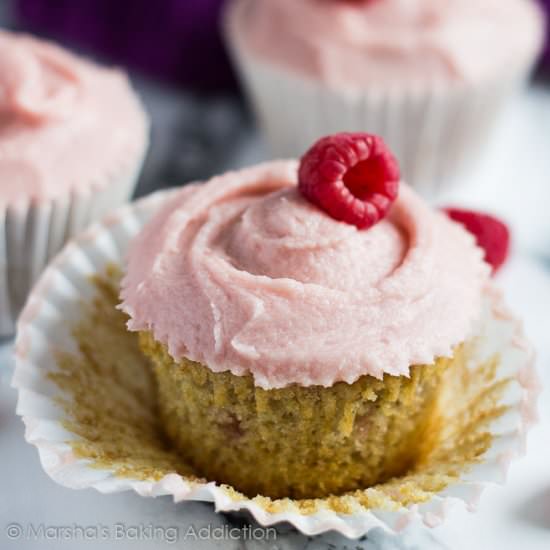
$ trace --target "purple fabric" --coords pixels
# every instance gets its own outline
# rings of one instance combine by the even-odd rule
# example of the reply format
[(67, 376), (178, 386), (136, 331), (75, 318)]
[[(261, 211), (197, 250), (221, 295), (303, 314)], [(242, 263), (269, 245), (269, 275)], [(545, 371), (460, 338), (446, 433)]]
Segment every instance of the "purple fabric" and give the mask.
[(107, 0), (16, 0), (17, 15), (21, 25), (35, 32), (46, 34), (67, 43), (95, 52), (113, 61), (184, 86), (212, 90), (232, 86), (234, 81), (220, 34), (219, 23), (220, 10), (225, 0), (133, 0), (126, 2)]
[(541, 3), (547, 15), (547, 25), (546, 46), (543, 55), (543, 62), (547, 66), (545, 67), (550, 68), (550, 0), (540, 0)]

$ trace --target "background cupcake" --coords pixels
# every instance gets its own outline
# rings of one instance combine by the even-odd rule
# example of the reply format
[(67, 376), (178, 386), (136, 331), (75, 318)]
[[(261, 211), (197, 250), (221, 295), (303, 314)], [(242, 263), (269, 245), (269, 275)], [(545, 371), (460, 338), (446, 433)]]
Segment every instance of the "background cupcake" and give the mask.
[(432, 191), (467, 165), (481, 150), (504, 103), (526, 78), (541, 48), (543, 36), (543, 15), (532, 0), (464, 0), (403, 2), (396, 0), (379, 0), (352, 2), (332, 0), (234, 0), (227, 11), (226, 32), (235, 60), (274, 154), (286, 157), (300, 155), (312, 141), (323, 135), (345, 130), (374, 132), (383, 136), (395, 152), (402, 166), (404, 179), (426, 192)]
[(2, 31), (0, 35), (0, 218), (1, 239), (0, 256), (0, 337), (13, 333), (15, 319), (25, 300), (27, 292), (47, 262), (69, 237), (129, 198), (137, 180), (148, 142), (148, 121), (140, 102), (133, 92), (125, 75), (117, 71), (99, 67), (52, 44), (23, 35), (17, 35)]

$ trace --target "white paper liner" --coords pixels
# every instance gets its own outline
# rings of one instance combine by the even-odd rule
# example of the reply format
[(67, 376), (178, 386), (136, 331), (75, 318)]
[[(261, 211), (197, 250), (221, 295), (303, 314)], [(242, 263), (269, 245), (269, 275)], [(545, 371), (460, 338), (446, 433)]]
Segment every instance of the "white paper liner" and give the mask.
[(93, 222), (101, 219), (110, 211), (119, 207), (130, 199), (137, 183), (146, 149), (146, 146), (133, 163), (120, 169), (116, 173), (106, 177), (106, 181), (93, 183), (86, 187), (53, 199), (35, 201), (31, 200), (14, 204), (0, 205), (0, 338), (14, 334), (17, 317), (23, 306), (30, 290), (47, 264), (61, 249), (67, 240), (76, 235)]
[(213, 501), (217, 511), (247, 511), (264, 527), (287, 521), (308, 536), (334, 530), (350, 538), (358, 538), (377, 526), (397, 533), (419, 519), (432, 528), (444, 520), (452, 504), (461, 501), (473, 511), (482, 491), (488, 484), (503, 482), (511, 460), (524, 452), (526, 431), (536, 419), (535, 408), (538, 386), (533, 364), (533, 353), (520, 324), (504, 307), (500, 294), (495, 289), (488, 289), (484, 319), (480, 324), (477, 350), (471, 361), (482, 361), (499, 352), (500, 358), (497, 379), (513, 378), (500, 401), (509, 407), (508, 411), (490, 426), (494, 441), (480, 463), (471, 467), (468, 473), (422, 504), (394, 509), (357, 509), (353, 514), (339, 514), (330, 509), (322, 509), (308, 516), (290, 506), (282, 513), (270, 513), (251, 499), (233, 500), (223, 488), (212, 482), (189, 481), (177, 474), (170, 474), (155, 482), (116, 476), (113, 470), (92, 468), (89, 460), (77, 458), (68, 442), (78, 438), (61, 425), (67, 415), (55, 400), (64, 394), (47, 376), (56, 369), (56, 352), (76, 353), (76, 348), (70, 327), (82, 317), (82, 302), (93, 297), (94, 289), (89, 276), (103, 272), (109, 264), (122, 262), (129, 242), (151, 215), (173, 191), (158, 193), (120, 209), (73, 240), (46, 270), (31, 294), (19, 321), (15, 350), (16, 364), (12, 384), (18, 391), (17, 413), (24, 419), (26, 440), (37, 447), (43, 468), (55, 481), (67, 487), (77, 489), (92, 487), (103, 493), (133, 490), (142, 496), (172, 495), (175, 502), (186, 501)]
[(383, 136), (399, 161), (404, 179), (424, 195), (429, 196), (454, 183), (480, 156), (503, 109), (530, 75), (534, 59), (526, 59), (524, 65), (508, 67), (502, 78), (464, 84), (422, 83), (383, 88), (374, 86), (367, 90), (337, 90), (323, 83), (250, 54), (239, 32), (240, 2), (234, 2), (226, 12), (225, 35), (237, 69), (274, 157), (289, 158), (300, 157), (319, 137), (343, 131), (365, 131)]

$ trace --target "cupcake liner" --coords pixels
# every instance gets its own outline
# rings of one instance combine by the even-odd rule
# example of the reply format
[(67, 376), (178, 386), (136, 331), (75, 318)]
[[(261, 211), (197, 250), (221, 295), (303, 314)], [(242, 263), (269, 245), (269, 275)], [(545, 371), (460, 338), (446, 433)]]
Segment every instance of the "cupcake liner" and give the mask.
[[(120, 206), (131, 198), (141, 170), (142, 158), (131, 167), (127, 166), (108, 176), (102, 181), (91, 184), (87, 187), (53, 199), (21, 201), (13, 204), (0, 204), (0, 338), (12, 335), (15, 331), (16, 319), (24, 304), (29, 291), (50, 259), (57, 254), (68, 239), (80, 232), (91, 223), (100, 219), (111, 210)], [(132, 159), (136, 157), (132, 151)]]
[(57, 482), (69, 488), (93, 488), (105, 493), (132, 490), (142, 496), (172, 495), (174, 501), (212, 501), (219, 512), (247, 512), (261, 525), (268, 526), (286, 521), (308, 536), (333, 530), (354, 539), (377, 527), (396, 532), (419, 520), (432, 527), (442, 523), (454, 503), (462, 501), (473, 511), (481, 493), (488, 484), (504, 482), (510, 461), (524, 452), (526, 431), (536, 419), (534, 410), (538, 388), (531, 349), (518, 322), (507, 310), (498, 291), (488, 288), (482, 318), (470, 339), (470, 364), (443, 397), (441, 433), (428, 456), (407, 475), (370, 488), (324, 499), (299, 500), (246, 497), (232, 488), (198, 478), (163, 441), (156, 414), (155, 389), (149, 366), (137, 348), (137, 335), (125, 331), (125, 316), (115, 308), (118, 291), (101, 275), (116, 272), (116, 265), (121, 265), (130, 240), (173, 191), (157, 193), (134, 204), (123, 207), (73, 240), (46, 270), (31, 294), (19, 321), (15, 352), (16, 364), (12, 384), (18, 391), (17, 413), (24, 419), (26, 440), (37, 447), (44, 470)]
[(227, 14), (225, 34), (236, 67), (272, 153), (275, 157), (290, 158), (300, 157), (319, 137), (343, 131), (364, 131), (380, 135), (385, 139), (399, 161), (404, 179), (421, 193), (428, 196), (455, 182), (481, 155), (498, 118), (508, 101), (526, 81), (531, 71), (534, 60), (522, 66), (510, 66), (502, 78), (469, 83), (447, 85), (443, 82), (411, 83), (384, 88), (377, 84), (368, 90), (337, 90), (322, 82), (264, 60), (250, 53), (239, 32), (238, 17), (239, 6), (236, 2)]

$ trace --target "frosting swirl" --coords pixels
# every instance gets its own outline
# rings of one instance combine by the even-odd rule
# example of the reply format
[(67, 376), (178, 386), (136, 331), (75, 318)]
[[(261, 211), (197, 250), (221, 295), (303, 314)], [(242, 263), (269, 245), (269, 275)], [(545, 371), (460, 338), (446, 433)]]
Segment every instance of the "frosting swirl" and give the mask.
[(450, 354), (453, 347), (464, 340), (480, 309), (482, 289), (490, 271), (472, 237), (459, 226), (431, 209), (404, 183), (388, 218), (367, 231), (336, 221), (305, 200), (297, 191), (297, 163), (278, 161), (215, 178), (204, 184), (185, 187), (147, 224), (130, 248), (127, 273), (122, 285), (122, 309), (130, 315), (129, 330), (151, 330), (158, 341), (165, 343), (175, 360), (185, 357), (206, 364), (215, 372), (228, 370), (237, 375), (251, 373), (259, 387), (272, 388), (293, 384), (330, 386), (338, 381), (353, 382), (363, 375), (408, 375), (410, 365), (431, 362), (438, 356)]
[(102, 185), (118, 175), (121, 170), (127, 178), (128, 166), (134, 166), (143, 153), (148, 141), (148, 124), (146, 116), (125, 75), (118, 71), (101, 67), (74, 55), (53, 44), (29, 36), (0, 31), (0, 180), (0, 204), (32, 200), (50, 199), (81, 188), (89, 189), (91, 185)]
[(513, 67), (527, 65), (541, 48), (544, 34), (544, 19), (540, 8), (531, 0), (376, 0), (351, 2), (331, 0), (235, 0), (230, 15), (230, 30), (256, 55), (314, 77), (334, 86), (360, 87), (366, 85), (414, 84), (429, 81), (472, 81), (495, 76), (495, 72), (503, 73)]
[(0, 112), (3, 117), (19, 117), (32, 123), (44, 122), (50, 119), (69, 117), (76, 102), (80, 80), (77, 65), (72, 57), (59, 48), (46, 44), (39, 44), (32, 40), (16, 39), (4, 33), (0, 37)]

